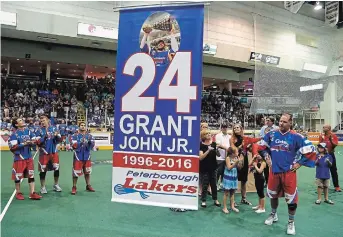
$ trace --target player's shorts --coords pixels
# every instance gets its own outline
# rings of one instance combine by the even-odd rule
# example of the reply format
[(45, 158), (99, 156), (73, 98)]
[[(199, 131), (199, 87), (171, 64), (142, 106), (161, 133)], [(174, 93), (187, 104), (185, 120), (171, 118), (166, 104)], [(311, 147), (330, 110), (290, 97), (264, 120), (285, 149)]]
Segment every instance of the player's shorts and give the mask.
[(78, 177), (83, 175), (84, 174), (91, 174), (92, 170), (92, 167), (91, 160), (84, 161), (74, 160), (73, 165), (73, 177)]
[(12, 171), (12, 180), (20, 180), (24, 178), (34, 178), (34, 163), (32, 158), (28, 158), (30, 159), (14, 161)]
[(276, 173), (270, 172), (268, 180), (267, 193), (267, 194), (269, 198), (274, 198), (285, 197), (287, 203), (290, 204), (295, 204), (299, 201), (298, 200), (297, 179), (296, 172), (295, 172), (287, 171), (289, 172), (280, 173)]
[(59, 158), (58, 153), (54, 153), (52, 154), (46, 154), (40, 155), (38, 165), (39, 163), (39, 167), (38, 168), (40, 172), (45, 172), (53, 170), (59, 170)]
[(330, 179), (316, 179), (316, 185), (320, 188), (328, 188), (330, 185)]

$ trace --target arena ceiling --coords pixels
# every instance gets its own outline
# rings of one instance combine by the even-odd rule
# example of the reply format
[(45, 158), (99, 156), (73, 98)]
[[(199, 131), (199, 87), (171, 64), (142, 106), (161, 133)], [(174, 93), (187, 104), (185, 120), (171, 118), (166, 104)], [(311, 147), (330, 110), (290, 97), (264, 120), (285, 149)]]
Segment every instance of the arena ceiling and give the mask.
[[(308, 1), (310, 2), (306, 2), (300, 9), (297, 14), (303, 15), (308, 17), (323, 21), (324, 23), (325, 19), (325, 12), (324, 8), (319, 10), (314, 10), (314, 4), (317, 2), (313, 1)], [(263, 3), (276, 7), (284, 9), (284, 1), (263, 1)]]

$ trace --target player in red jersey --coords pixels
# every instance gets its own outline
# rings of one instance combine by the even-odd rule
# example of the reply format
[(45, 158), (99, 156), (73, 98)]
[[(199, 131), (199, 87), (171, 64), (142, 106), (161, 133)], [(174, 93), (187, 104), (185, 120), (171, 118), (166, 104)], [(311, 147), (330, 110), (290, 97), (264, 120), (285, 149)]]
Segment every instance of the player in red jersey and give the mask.
[(28, 178), (28, 181), (30, 190), (30, 194), (29, 198), (33, 200), (38, 200), (42, 197), (35, 192), (34, 173), (34, 166), (33, 159), (31, 153), (31, 147), (35, 142), (35, 135), (29, 129), (25, 127), (25, 122), (20, 118), (14, 118), (12, 121), (12, 125), (15, 130), (11, 135), (8, 142), (10, 150), (13, 154), (14, 161), (12, 171), (12, 178), (15, 182), (16, 194), (16, 199), (20, 200), (24, 200), (24, 197), (20, 189), (20, 183), (23, 178)]
[(324, 125), (323, 128), (323, 135), (322, 133), (319, 137), (319, 143), (325, 143), (328, 150), (328, 153), (332, 156), (333, 160), (332, 167), (331, 165), (330, 170), (333, 182), (335, 189), (336, 192), (341, 192), (341, 187), (340, 189), (339, 183), (338, 176), (336, 159), (335, 154), (335, 148), (338, 144), (338, 137), (333, 133), (332, 133), (330, 125)]

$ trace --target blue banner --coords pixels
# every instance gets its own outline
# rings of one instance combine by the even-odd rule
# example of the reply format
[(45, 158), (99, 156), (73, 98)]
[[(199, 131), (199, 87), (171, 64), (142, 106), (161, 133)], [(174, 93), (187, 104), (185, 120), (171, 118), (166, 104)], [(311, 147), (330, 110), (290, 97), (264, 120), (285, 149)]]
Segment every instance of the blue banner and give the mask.
[[(199, 157), (202, 74), (203, 22), (203, 5), (149, 8), (124, 10), (120, 12), (116, 84), (113, 165), (113, 180), (112, 201), (161, 206), (178, 207), (197, 209), (197, 200)], [(186, 181), (179, 178), (180, 173), (184, 177), (188, 177)]]

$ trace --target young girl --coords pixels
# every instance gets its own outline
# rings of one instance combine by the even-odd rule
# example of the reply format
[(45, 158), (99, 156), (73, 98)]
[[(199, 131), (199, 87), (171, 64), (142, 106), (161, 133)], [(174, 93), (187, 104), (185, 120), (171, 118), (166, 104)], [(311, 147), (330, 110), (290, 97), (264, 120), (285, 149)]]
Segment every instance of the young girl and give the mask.
[(227, 198), (230, 193), (230, 204), (231, 210), (237, 213), (240, 211), (235, 207), (234, 195), (236, 190), (237, 190), (238, 184), (238, 180), (237, 169), (241, 168), (243, 164), (243, 157), (239, 158), (236, 155), (234, 151), (230, 147), (228, 150), (228, 156), (226, 159), (226, 165), (224, 173), (223, 182), (224, 193), (223, 202), (223, 209), (222, 211), (228, 215), (229, 211), (227, 208)]
[(259, 155), (250, 161), (250, 162), (249, 166), (253, 169), (250, 171), (254, 173), (255, 185), (259, 199), (259, 203), (258, 206), (251, 208), (257, 213), (264, 213), (265, 211), (265, 204), (264, 185), (265, 179), (263, 173), (266, 166), (266, 163), (260, 155)]
[(332, 205), (334, 204), (328, 197), (328, 191), (330, 180), (330, 167), (332, 166), (333, 158), (328, 154), (326, 145), (325, 143), (321, 143), (317, 146), (318, 151), (316, 163), (316, 182), (317, 186), (318, 198), (315, 203), (319, 205), (320, 203), (321, 205), (321, 198), (323, 188), (324, 190), (324, 196), (325, 200), (324, 202)]

